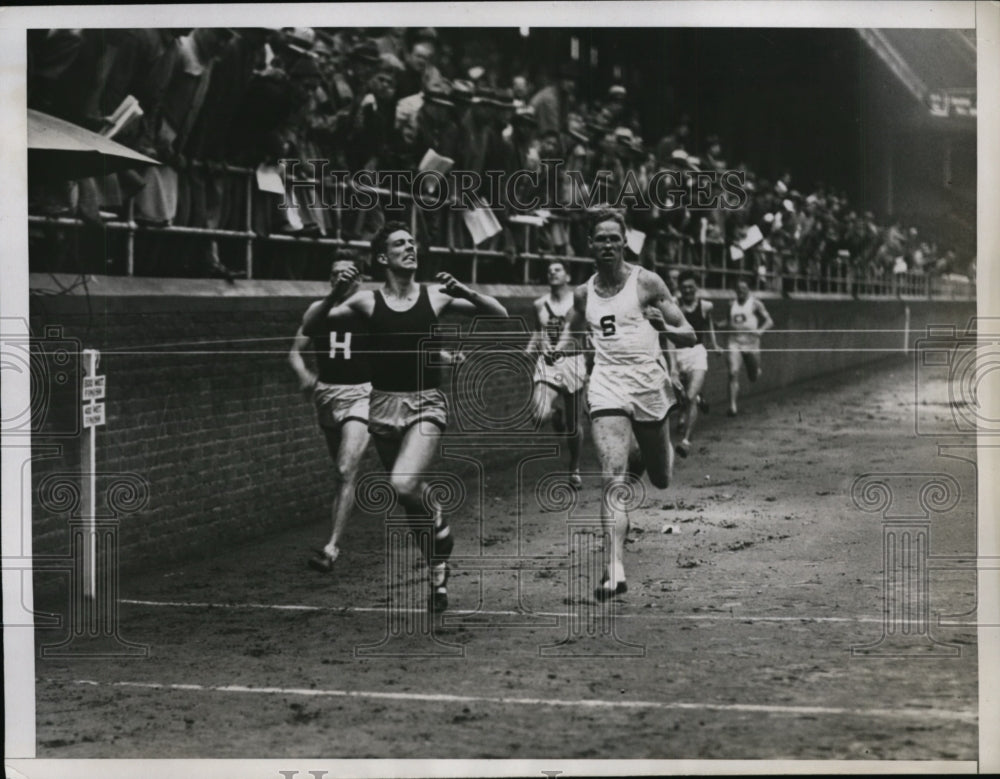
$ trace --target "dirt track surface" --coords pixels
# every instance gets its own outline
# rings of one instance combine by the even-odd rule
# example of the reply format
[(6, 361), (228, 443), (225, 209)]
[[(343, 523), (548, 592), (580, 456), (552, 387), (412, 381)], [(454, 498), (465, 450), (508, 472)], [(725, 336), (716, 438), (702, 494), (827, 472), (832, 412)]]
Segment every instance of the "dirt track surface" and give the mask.
[[(850, 497), (853, 480), (864, 472), (949, 473), (962, 488), (958, 507), (931, 520), (931, 555), (974, 555), (975, 546), (975, 466), (970, 462), (938, 456), (935, 440), (914, 435), (914, 368), (903, 364), (813, 382), (744, 402), (740, 418), (725, 419), (718, 404), (700, 427), (690, 459), (677, 461), (674, 485), (663, 492), (648, 486), (642, 507), (634, 511), (626, 561), (630, 591), (603, 610), (590, 597), (598, 551), (584, 543), (568, 544), (568, 521), (597, 516), (597, 477), (588, 477), (573, 512), (542, 509), (535, 487), (541, 477), (564, 468), (561, 456), (523, 462), (520, 495), (513, 465), (486, 460), (483, 484), (466, 477), (466, 506), (452, 517), (460, 560), (450, 586), (451, 611), (433, 623), (437, 643), (421, 635), (422, 613), (405, 613), (414, 630), (358, 657), (356, 647), (378, 644), (388, 632), (386, 602), (425, 597), (424, 571), (410, 557), (386, 585), (383, 524), (375, 515), (355, 515), (335, 574), (325, 577), (304, 567), (305, 554), (326, 535), (326, 517), (258, 544), (218, 551), (214, 559), (121, 581), (120, 636), (150, 648), (146, 659), (41, 659), (37, 665), (38, 757), (357, 757), (975, 759), (978, 739), (974, 572), (930, 570), (931, 635), (950, 646), (952, 657), (929, 643), (913, 657), (852, 656), (851, 647), (877, 642), (883, 632), (882, 517), (860, 511)], [(517, 555), (549, 557), (522, 570), (475, 571), (471, 555)], [(921, 386), (922, 412), (944, 427), (948, 424), (947, 387)], [(38, 630), (36, 643), (52, 643), (58, 636)], [(588, 445), (583, 468), (597, 470)], [(482, 498), (482, 530), (474, 513)]]

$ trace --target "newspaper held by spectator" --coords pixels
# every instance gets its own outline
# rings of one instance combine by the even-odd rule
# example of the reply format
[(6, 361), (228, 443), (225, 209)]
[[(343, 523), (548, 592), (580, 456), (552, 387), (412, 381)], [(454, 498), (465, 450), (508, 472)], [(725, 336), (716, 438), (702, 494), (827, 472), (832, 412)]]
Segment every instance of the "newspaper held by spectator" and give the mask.
[(641, 254), (645, 242), (646, 234), (642, 231), (631, 229), (627, 229), (626, 242), (629, 249), (637, 256)]
[(757, 225), (751, 225), (747, 230), (745, 235), (737, 244), (738, 248), (744, 252), (763, 240), (763, 235), (760, 229)]
[(105, 119), (106, 124), (99, 134), (111, 140), (135, 124), (144, 114), (138, 100), (133, 95), (127, 95), (112, 114)]
[(472, 237), (473, 242), (476, 246), (501, 232), (503, 229), (490, 208), (476, 207), (463, 212), (463, 220)]
[(285, 191), (283, 180), (278, 166), (273, 164), (261, 163), (256, 169), (255, 173), (257, 186), (260, 191), (274, 194), (283, 195)]
[(419, 165), (419, 172), (431, 170), (436, 171), (444, 176), (451, 170), (454, 165), (454, 160), (439, 154), (433, 149), (429, 148), (424, 155)]

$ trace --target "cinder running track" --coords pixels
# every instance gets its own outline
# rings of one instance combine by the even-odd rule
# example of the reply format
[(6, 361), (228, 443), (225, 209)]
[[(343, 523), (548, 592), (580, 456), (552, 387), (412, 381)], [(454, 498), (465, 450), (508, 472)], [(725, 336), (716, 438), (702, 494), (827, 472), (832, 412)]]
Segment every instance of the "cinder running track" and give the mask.
[[(451, 518), (461, 559), (450, 586), (451, 610), (427, 638), (420, 608), (387, 618), (387, 604), (421, 606), (424, 574), (408, 546), (386, 585), (384, 522), (374, 514), (355, 514), (337, 572), (325, 578), (304, 566), (305, 554), (326, 535), (326, 517), (251, 546), (216, 550), (210, 560), (122, 579), (120, 636), (149, 647), (148, 659), (42, 659), (37, 662), (38, 757), (363, 757), (976, 759), (978, 732), (975, 602), (975, 465), (938, 454), (936, 440), (916, 436), (913, 365), (897, 364), (814, 381), (742, 403), (742, 417), (726, 420), (718, 407), (704, 418), (690, 458), (678, 461), (670, 490), (648, 489), (626, 549), (630, 592), (602, 613), (588, 595), (598, 553), (586, 535), (571, 543), (568, 527), (597, 515), (597, 479), (589, 476), (570, 515), (559, 491), (535, 490), (541, 478), (564, 467), (562, 457), (543, 456), (514, 466), (508, 452), (555, 438), (510, 443), (504, 462), (484, 453), (484, 485), (464, 463), (466, 500)], [(900, 636), (905, 657), (852, 654), (851, 648), (878, 642), (883, 633), (883, 519), (858, 509), (850, 496), (855, 477), (870, 472), (950, 474), (962, 491), (957, 508), (931, 519), (929, 556), (957, 563), (926, 566), (931, 641), (914, 651), (919, 635)], [(951, 412), (944, 383), (921, 387), (921, 413), (946, 426)], [(475, 571), (470, 556), (519, 557), (520, 573), (497, 559)], [(37, 643), (53, 643), (53, 632), (37, 631)], [(584, 469), (597, 470), (589, 445)], [(462, 462), (453, 457), (440, 461), (444, 471)], [(915, 614), (906, 629), (922, 630)]]

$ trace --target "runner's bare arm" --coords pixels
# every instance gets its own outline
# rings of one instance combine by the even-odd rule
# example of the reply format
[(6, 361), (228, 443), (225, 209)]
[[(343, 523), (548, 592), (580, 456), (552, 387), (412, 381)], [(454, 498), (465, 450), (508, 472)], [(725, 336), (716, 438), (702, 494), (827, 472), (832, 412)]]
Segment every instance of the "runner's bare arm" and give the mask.
[(532, 323), (532, 332), (525, 350), (528, 355), (533, 355), (542, 351), (545, 339), (542, 332), (545, 325), (544, 317), (546, 316), (541, 299), (534, 301), (533, 306), (534, 319)]
[(703, 301), (702, 304), (703, 305), (708, 328), (708, 342), (711, 349), (716, 352), (722, 352), (721, 348), (717, 340), (715, 329), (714, 320), (712, 314), (714, 307), (711, 301)]
[(640, 302), (640, 307), (655, 306), (662, 315), (662, 322), (657, 318), (650, 318), (651, 324), (666, 335), (675, 345), (683, 347), (694, 346), (697, 341), (695, 332), (672, 299), (664, 282), (658, 275), (644, 269), (640, 269), (638, 281)]
[(439, 313), (446, 308), (463, 314), (480, 314), (501, 317), (508, 317), (506, 309), (496, 298), (473, 290), (447, 273), (439, 273), (434, 278), (443, 285), (437, 290), (432, 290), (435, 304), (435, 311)]
[(374, 296), (370, 290), (359, 290), (342, 301), (337, 299), (343, 292), (337, 289), (338, 283), (328, 295), (308, 309), (302, 323), (302, 330), (305, 335), (309, 336), (324, 332), (326, 319), (348, 317), (355, 314), (370, 318), (374, 308)]
[(586, 308), (587, 290), (586, 285), (580, 285), (574, 291), (574, 297), (573, 306), (568, 315), (558, 342), (554, 351), (564, 352), (576, 348), (581, 350), (585, 348), (586, 322), (585, 312)]
[(677, 361), (676, 348), (670, 341), (665, 330), (665, 324), (662, 311), (657, 306), (649, 305), (643, 309), (644, 316), (658, 332), (660, 347), (666, 363), (670, 379), (673, 386), (683, 392), (683, 388), (680, 382), (679, 365)]
[(763, 321), (758, 330), (758, 335), (773, 327), (774, 323), (765, 307), (761, 301), (755, 298), (755, 311), (759, 319)]
[(307, 394), (315, 385), (318, 377), (306, 364), (303, 354), (310, 344), (310, 337), (304, 336), (301, 326), (295, 335), (288, 359), (291, 366), (299, 380), (299, 389)]

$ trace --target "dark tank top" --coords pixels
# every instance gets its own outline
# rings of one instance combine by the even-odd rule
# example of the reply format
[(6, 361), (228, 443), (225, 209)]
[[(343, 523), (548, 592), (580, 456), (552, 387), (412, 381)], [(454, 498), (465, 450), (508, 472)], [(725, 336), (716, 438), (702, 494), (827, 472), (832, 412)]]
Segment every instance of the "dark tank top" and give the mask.
[(343, 385), (356, 385), (370, 381), (370, 368), (368, 348), (367, 322), (358, 317), (353, 316), (326, 320), (326, 333), (311, 337), (311, 345), (316, 361), (318, 380), (326, 384)]
[(371, 351), (371, 377), (373, 389), (392, 392), (406, 392), (436, 388), (441, 384), (441, 337), (432, 335), (432, 328), (439, 321), (431, 305), (427, 288), (421, 285), (417, 302), (406, 311), (396, 311), (388, 307), (380, 289), (374, 292), (374, 309), (369, 322), (369, 347)]
[(683, 304), (678, 304), (684, 316), (695, 332), (698, 344), (704, 344), (704, 337), (708, 330), (709, 324), (709, 318), (704, 314), (702, 300), (698, 299), (693, 311), (688, 311)]

